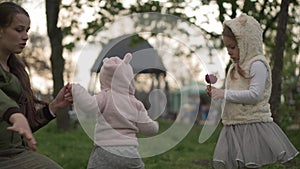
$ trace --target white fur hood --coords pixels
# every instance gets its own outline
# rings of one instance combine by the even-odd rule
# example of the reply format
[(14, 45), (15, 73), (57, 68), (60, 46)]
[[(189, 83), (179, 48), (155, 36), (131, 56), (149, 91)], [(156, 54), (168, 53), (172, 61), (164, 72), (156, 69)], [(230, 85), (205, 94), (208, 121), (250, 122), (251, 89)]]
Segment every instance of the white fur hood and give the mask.
[(259, 55), (263, 55), (263, 47), (262, 30), (259, 23), (251, 16), (247, 16), (249, 15), (243, 13), (238, 17), (234, 19), (225, 21), (224, 22), (223, 24), (226, 25), (231, 28), (232, 31), (236, 38), (240, 52), (240, 57), (239, 64), (241, 67), (249, 61), (255, 56)]

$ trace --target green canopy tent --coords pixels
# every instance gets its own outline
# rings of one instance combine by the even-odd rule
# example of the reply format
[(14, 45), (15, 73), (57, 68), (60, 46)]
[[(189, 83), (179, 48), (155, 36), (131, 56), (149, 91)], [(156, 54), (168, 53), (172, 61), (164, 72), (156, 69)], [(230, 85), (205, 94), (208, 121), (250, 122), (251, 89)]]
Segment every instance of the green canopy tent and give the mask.
[(182, 86), (182, 87), (171, 92), (171, 102), (170, 111), (176, 114), (180, 111), (181, 105), (189, 101), (187, 100), (189, 99), (194, 99), (197, 97), (204, 99), (208, 99), (208, 97), (206, 93), (206, 84), (199, 82), (192, 82), (190, 83)]

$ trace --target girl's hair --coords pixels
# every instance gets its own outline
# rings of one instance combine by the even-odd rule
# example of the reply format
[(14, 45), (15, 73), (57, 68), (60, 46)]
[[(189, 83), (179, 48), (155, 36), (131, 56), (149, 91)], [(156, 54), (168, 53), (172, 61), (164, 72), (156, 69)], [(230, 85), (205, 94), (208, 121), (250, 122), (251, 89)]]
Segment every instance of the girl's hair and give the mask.
[[(233, 32), (229, 26), (225, 25), (224, 25), (222, 33), (222, 36), (225, 36), (230, 38), (236, 42), (237, 43), (236, 37), (235, 36)], [(237, 70), (236, 70), (238, 74), (244, 78), (248, 79), (251, 77), (247, 77), (244, 70), (240, 67), (239, 62), (237, 62), (236, 67)], [(234, 71), (231, 71), (230, 77), (233, 79), (237, 79), (234, 76)], [(235, 70), (235, 67), (232, 69)]]
[[(40, 101), (35, 97), (31, 88), (30, 79), (28, 74), (26, 71), (25, 66), (21, 60), (17, 58), (18, 57), (13, 54), (12, 53), (9, 57), (8, 61), (8, 65), (10, 69), (10, 72), (14, 74), (19, 80), (21, 84), (22, 88), (22, 92), (18, 102), (21, 110), (28, 119), (30, 121), (34, 120), (34, 117), (36, 113), (36, 106), (41, 105), (46, 105), (47, 103)], [(23, 8), (16, 4), (11, 2), (2, 2), (4, 3), (0, 3), (0, 27), (5, 28), (9, 26), (12, 22), (13, 18), (18, 14), (23, 14), (29, 17), (28, 13)]]

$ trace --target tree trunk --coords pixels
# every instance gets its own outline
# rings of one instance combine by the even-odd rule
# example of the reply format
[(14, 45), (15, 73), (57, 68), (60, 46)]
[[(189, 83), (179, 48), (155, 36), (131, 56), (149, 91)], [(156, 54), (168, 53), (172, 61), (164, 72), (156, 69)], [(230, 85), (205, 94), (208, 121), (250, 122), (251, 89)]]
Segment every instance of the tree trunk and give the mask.
[(288, 14), (289, 0), (282, 0), (280, 8), (282, 8), (280, 10), (277, 27), (277, 32), (275, 46), (273, 57), (274, 63), (272, 71), (272, 92), (270, 100), (271, 111), (275, 122), (278, 122), (278, 111), (280, 104), (281, 89), (282, 79), (283, 58), (283, 56), (285, 47), (286, 31), (287, 22), (288, 18)]
[[(60, 89), (64, 86), (64, 82), (63, 77), (65, 61), (63, 57), (62, 58), (63, 48), (62, 43), (63, 35), (61, 29), (57, 27), (58, 15), (59, 13), (61, 0), (46, 0), (46, 8), (47, 26), (47, 30), (50, 41), (51, 47), (51, 55), (50, 59), (51, 63), (53, 80), (54, 91), (53, 92), (53, 97), (55, 97), (58, 93)], [(68, 113), (68, 109), (64, 110), (61, 110), (61, 111), (57, 113), (57, 127), (61, 129), (68, 129), (70, 125), (70, 119)]]

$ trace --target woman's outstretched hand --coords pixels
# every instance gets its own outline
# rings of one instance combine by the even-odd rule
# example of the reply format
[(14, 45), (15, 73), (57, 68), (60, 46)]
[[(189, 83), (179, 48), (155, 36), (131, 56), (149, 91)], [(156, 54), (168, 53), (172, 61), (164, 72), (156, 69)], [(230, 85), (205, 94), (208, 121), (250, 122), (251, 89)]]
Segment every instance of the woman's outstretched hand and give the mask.
[(30, 149), (34, 150), (35, 151), (37, 149), (36, 144), (37, 143), (33, 135), (27, 120), (25, 116), (21, 113), (15, 113), (10, 116), (9, 120), (12, 124), (12, 126), (8, 127), (7, 130), (15, 131), (16, 132), (25, 138)]
[(68, 84), (63, 87), (59, 92), (55, 98), (49, 105), (50, 110), (55, 114), (59, 109), (63, 109), (68, 107), (69, 106), (73, 103), (73, 100), (71, 92), (72, 88), (72, 85), (68, 83)]

